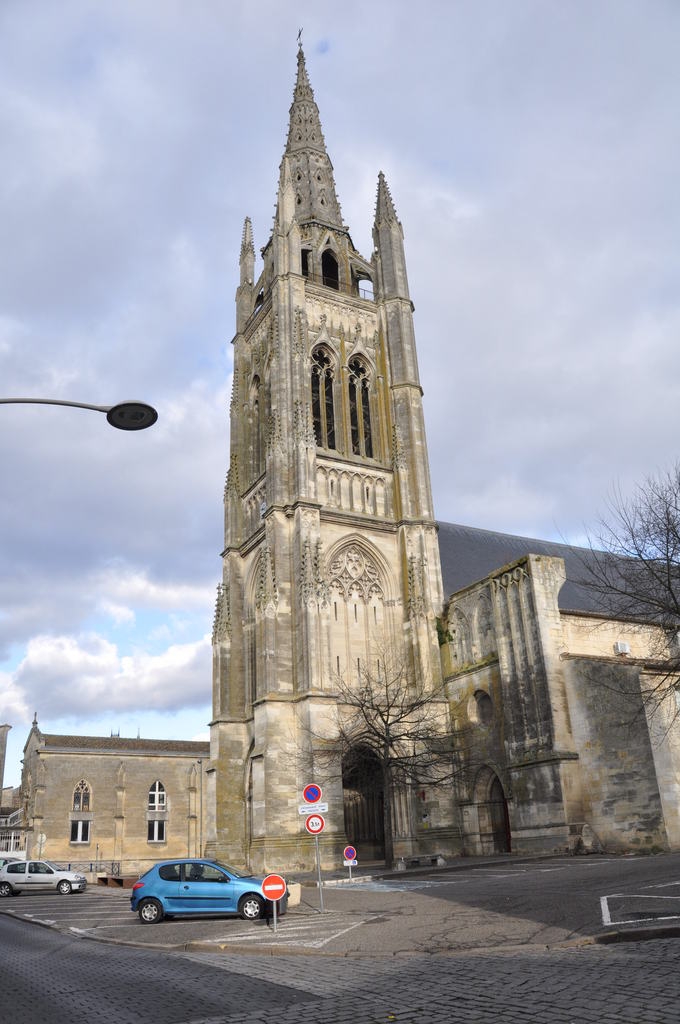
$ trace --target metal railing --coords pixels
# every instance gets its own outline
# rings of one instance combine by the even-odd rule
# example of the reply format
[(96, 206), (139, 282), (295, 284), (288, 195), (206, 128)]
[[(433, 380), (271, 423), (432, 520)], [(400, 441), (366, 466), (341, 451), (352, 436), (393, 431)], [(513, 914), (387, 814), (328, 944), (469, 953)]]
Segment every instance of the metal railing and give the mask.
[(372, 287), (368, 288), (361, 287), (357, 282), (353, 282), (349, 285), (342, 282), (336, 277), (308, 272), (302, 275), (312, 283), (324, 286), (340, 292), (344, 294), (353, 295), (368, 301), (374, 301), (374, 296)]

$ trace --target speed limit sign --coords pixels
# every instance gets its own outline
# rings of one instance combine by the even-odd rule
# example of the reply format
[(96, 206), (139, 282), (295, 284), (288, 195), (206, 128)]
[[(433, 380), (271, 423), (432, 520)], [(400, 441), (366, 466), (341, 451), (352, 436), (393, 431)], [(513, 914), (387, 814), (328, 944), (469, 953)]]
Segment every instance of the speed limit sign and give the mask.
[(313, 835), (317, 835), (323, 831), (325, 827), (325, 820), (323, 816), (319, 814), (310, 814), (305, 821), (305, 827), (308, 832)]

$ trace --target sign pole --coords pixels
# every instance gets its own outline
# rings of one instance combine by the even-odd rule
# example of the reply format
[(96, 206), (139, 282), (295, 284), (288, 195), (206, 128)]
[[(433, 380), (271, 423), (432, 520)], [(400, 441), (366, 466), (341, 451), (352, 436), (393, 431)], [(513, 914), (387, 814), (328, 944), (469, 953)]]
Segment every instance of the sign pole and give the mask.
[(318, 833), (315, 837), (317, 870), (319, 894), (320, 912), (324, 913), (323, 888), (320, 860), (319, 840)]
[(277, 930), (277, 910), (278, 900), (273, 900), (273, 928), (275, 935)]
[(349, 845), (343, 849), (343, 864), (348, 867), (349, 875), (349, 882), (352, 883), (352, 866), (357, 865), (357, 852), (354, 846)]

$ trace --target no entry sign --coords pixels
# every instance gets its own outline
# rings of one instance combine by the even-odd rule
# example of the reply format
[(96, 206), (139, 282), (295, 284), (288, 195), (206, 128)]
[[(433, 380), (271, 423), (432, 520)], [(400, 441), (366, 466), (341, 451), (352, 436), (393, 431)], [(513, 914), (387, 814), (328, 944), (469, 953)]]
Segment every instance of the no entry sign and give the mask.
[(323, 831), (325, 827), (325, 820), (323, 816), (319, 814), (310, 814), (305, 821), (305, 827), (308, 832), (313, 835), (317, 835)]
[(264, 879), (261, 886), (263, 894), (269, 901), (275, 901), (281, 898), (286, 893), (286, 883), (282, 876), (275, 874), (269, 874)]

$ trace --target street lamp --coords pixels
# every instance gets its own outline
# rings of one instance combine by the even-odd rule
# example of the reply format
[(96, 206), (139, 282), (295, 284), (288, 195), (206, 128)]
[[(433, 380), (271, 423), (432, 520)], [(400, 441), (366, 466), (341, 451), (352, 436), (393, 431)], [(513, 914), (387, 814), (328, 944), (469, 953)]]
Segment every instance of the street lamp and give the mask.
[(155, 424), (158, 418), (158, 413), (153, 407), (145, 403), (137, 401), (128, 401), (109, 406), (102, 406), (63, 400), (35, 398), (0, 398), (0, 404), (40, 404), (66, 406), (92, 410), (105, 413), (108, 423), (119, 429), (130, 431), (145, 429)]

